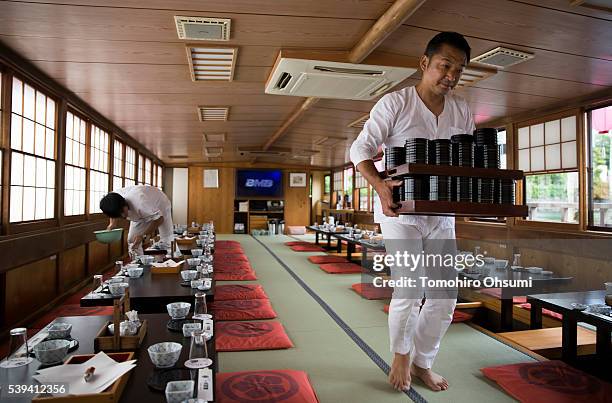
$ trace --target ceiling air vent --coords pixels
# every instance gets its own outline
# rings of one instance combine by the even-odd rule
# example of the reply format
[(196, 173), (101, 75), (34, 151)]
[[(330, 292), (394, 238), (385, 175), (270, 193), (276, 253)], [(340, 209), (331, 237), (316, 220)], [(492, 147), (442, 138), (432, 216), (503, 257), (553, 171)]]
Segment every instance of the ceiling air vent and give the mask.
[(366, 121), (369, 119), (369, 113), (368, 113), (364, 115), (355, 120), (347, 125), (347, 127), (357, 128), (359, 129), (363, 129), (364, 126)]
[(231, 19), (226, 19), (199, 17), (174, 16), (179, 39), (188, 40), (228, 41), (230, 38), (230, 31)]
[(198, 106), (198, 114), (200, 121), (204, 122), (207, 121), (228, 121), (229, 107), (220, 107)]
[(343, 141), (347, 140), (347, 138), (343, 137), (325, 136), (327, 137), (322, 137), (315, 141), (313, 145), (322, 146), (334, 146)]
[(166, 158), (173, 159), (186, 159), (189, 157), (186, 155), (170, 155)]
[(187, 54), (191, 75), (193, 81), (208, 81), (212, 80), (219, 81), (232, 81), (234, 73), (237, 52), (237, 48), (227, 48), (186, 46)]
[(370, 100), (380, 95), (390, 89), (416, 72), (417, 68), (346, 63), (340, 62), (283, 57), (281, 51), (266, 84), (265, 92), (269, 94), (325, 98), (364, 100)]
[(276, 147), (272, 147), (267, 150), (262, 150), (258, 147), (252, 147), (247, 146), (243, 147), (238, 147), (237, 149), (240, 154), (253, 157), (267, 157), (282, 156), (288, 154), (291, 150), (287, 148)]
[(497, 70), (495, 69), (480, 67), (471, 66), (467, 66), (462, 73), (459, 81), (457, 85), (458, 88), (470, 86), (491, 76), (497, 73)]
[(218, 157), (222, 155), (223, 149), (222, 147), (204, 147), (204, 152), (205, 156), (210, 157)]
[(221, 143), (225, 142), (226, 138), (226, 133), (205, 133), (204, 136), (204, 141), (207, 142)]
[(525, 61), (534, 58), (534, 54), (512, 49), (502, 47), (498, 47), (481, 55), (474, 57), (471, 61), (502, 69)]

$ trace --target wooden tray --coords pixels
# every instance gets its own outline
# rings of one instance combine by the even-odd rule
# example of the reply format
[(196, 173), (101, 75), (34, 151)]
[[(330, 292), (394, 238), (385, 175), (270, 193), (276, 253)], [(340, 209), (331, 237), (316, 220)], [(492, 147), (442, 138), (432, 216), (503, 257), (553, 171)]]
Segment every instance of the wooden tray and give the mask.
[[(103, 392), (95, 394), (72, 395), (45, 397), (34, 397), (31, 402), (50, 403), (117, 403), (120, 399), (122, 393), (126, 385), (132, 371), (129, 371), (120, 377)], [(134, 356), (134, 352), (120, 352), (116, 353), (107, 353), (108, 356), (118, 362), (123, 362), (131, 360)], [(65, 365), (76, 364), (81, 364), (93, 357), (95, 354), (88, 354), (84, 355), (73, 355), (66, 360)]]
[[(139, 349), (146, 334), (148, 325), (147, 320), (142, 320), (137, 334), (133, 336), (120, 336), (120, 322), (125, 318), (125, 312), (130, 311), (129, 298), (129, 288), (125, 295), (120, 298), (113, 301), (113, 321), (106, 322), (97, 334), (94, 340), (94, 351), (131, 351)], [(108, 326), (112, 323), (114, 327), (114, 334), (109, 333)]]
[(487, 178), (520, 180), (524, 178), (524, 173), (520, 170), (497, 169), (489, 168), (481, 168), (454, 166), (448, 166), (425, 164), (407, 163), (385, 171), (380, 174), (385, 178), (393, 178), (411, 174), (433, 175), (438, 176), (472, 177)]
[(150, 270), (152, 274), (177, 274), (181, 271), (184, 264), (185, 263), (182, 263), (175, 267), (155, 267), (151, 266)]
[(528, 206), (522, 205), (498, 204), (463, 202), (431, 201), (423, 200), (416, 200), (414, 201), (407, 201), (399, 202), (400, 208), (396, 210), (399, 214), (414, 215), (452, 216), (459, 217), (528, 217)]

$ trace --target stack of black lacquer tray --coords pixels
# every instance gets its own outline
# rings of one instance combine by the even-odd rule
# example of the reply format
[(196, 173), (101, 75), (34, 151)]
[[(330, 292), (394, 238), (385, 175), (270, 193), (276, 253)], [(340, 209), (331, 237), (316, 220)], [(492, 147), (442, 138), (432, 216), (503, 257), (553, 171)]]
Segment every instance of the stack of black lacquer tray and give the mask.
[(429, 140), (422, 138), (412, 138), (407, 141), (404, 148), (405, 164), (400, 164), (401, 158), (393, 158), (397, 154), (401, 155), (400, 147), (388, 149), (385, 157), (387, 164), (386, 176), (393, 179), (400, 179), (402, 184), (394, 189), (394, 200), (402, 206), (397, 211), (402, 214), (499, 217), (527, 217), (527, 206), (515, 205), (515, 181), (523, 179), (523, 171), (499, 169), (500, 161), (496, 129), (484, 128), (475, 130), (474, 135), (466, 134), (455, 135), (448, 139)]

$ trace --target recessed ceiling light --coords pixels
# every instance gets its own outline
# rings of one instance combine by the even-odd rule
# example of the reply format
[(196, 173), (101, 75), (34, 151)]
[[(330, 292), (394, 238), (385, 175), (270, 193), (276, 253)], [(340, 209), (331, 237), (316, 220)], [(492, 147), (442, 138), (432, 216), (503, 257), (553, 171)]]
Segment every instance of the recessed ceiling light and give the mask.
[(187, 54), (191, 75), (193, 81), (232, 81), (234, 76), (235, 64), (237, 52), (237, 48), (225, 48), (207, 47), (187, 46)]
[(199, 17), (175, 16), (175, 21), (179, 39), (190, 40), (228, 41), (230, 37), (230, 33), (231, 19), (226, 19)]
[(198, 114), (200, 121), (204, 122), (207, 121), (228, 121), (229, 107), (225, 107), (199, 106), (198, 109)]
[(209, 142), (220, 143), (225, 142), (226, 138), (226, 133), (206, 133), (205, 132), (204, 137), (205, 142)]
[(204, 148), (205, 156), (210, 157), (218, 157), (222, 154), (223, 150), (223, 148), (221, 147), (206, 147)]

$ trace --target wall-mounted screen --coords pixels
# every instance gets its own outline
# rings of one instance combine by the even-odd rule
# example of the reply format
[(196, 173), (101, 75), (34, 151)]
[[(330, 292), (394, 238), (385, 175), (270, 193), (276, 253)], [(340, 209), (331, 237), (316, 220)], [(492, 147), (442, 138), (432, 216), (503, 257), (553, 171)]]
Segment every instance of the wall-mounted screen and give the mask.
[(236, 172), (236, 198), (266, 197), (271, 198), (282, 198), (283, 194), (282, 177), (282, 170), (260, 170), (238, 169)]

